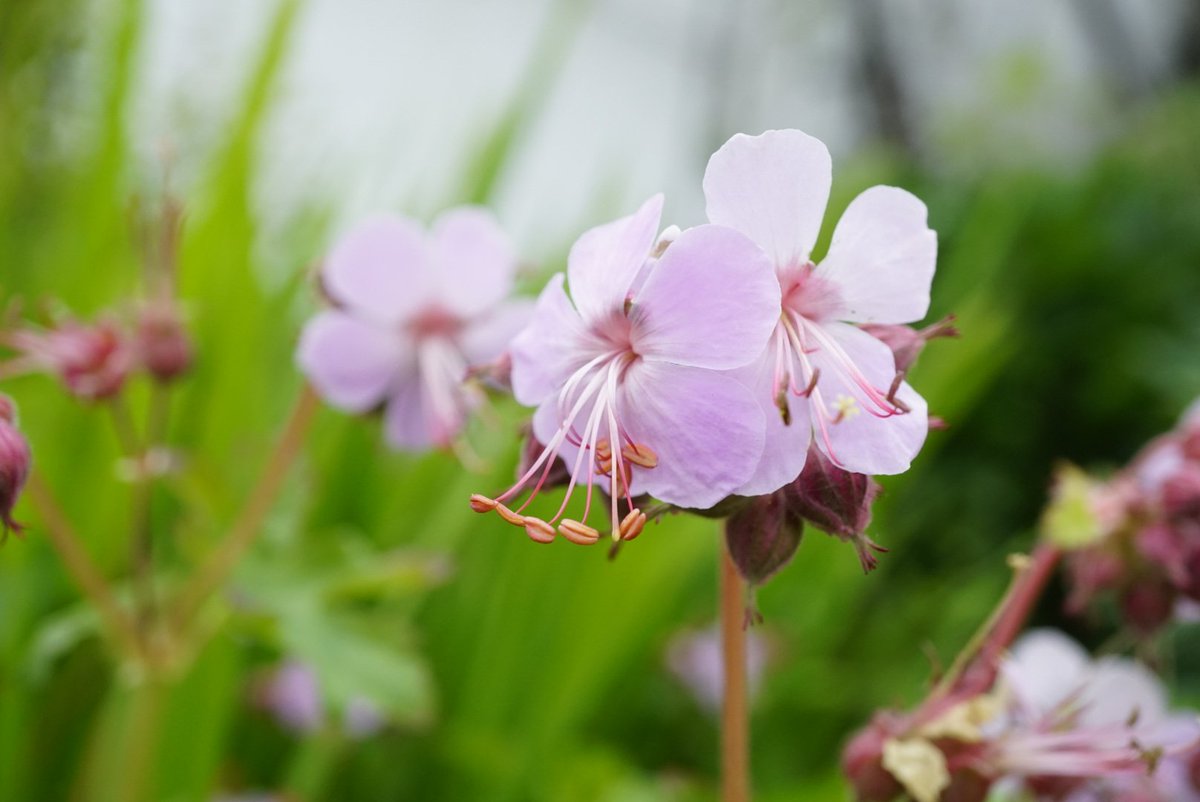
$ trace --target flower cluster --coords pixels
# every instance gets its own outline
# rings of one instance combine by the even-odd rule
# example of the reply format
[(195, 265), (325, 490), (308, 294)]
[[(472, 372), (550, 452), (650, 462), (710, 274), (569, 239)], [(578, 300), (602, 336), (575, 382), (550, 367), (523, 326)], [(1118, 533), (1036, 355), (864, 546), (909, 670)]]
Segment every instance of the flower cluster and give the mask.
[(1053, 630), (1033, 630), (1021, 638), (1000, 666), (991, 687), (965, 695), (935, 693), (911, 714), (881, 713), (848, 744), (842, 765), (862, 802), (884, 802), (905, 793), (919, 802), (980, 802), (994, 793), (998, 798), (1033, 799), (1043, 802), (1085, 802), (1134, 799), (1155, 802), (1196, 799), (1199, 791), (1189, 778), (1188, 766), (1200, 757), (1200, 725), (1193, 716), (1168, 711), (1163, 687), (1152, 673), (1136, 661), (1115, 657), (1092, 660), (1076, 642)]
[(1115, 593), (1127, 621), (1139, 632), (1151, 633), (1171, 618), (1180, 600), (1200, 601), (1200, 403), (1195, 404), (1174, 430), (1150, 442), (1127, 467), (1103, 483), (1069, 473), (1060, 478), (1059, 509), (1074, 502), (1080, 506), (1084, 544), (1069, 555), (1068, 566), (1072, 592), (1069, 603), (1076, 612), (1084, 609), (1100, 593)]
[(119, 394), (130, 377), (141, 370), (157, 382), (170, 382), (184, 374), (191, 367), (193, 356), (191, 343), (176, 305), (166, 301), (147, 302), (138, 310), (131, 326), (110, 315), (89, 323), (69, 317), (47, 328), (24, 327), (5, 334), (1, 341), (16, 353), (6, 367), (8, 374), (39, 371), (57, 376), (70, 394), (84, 401), (104, 401)]
[[(927, 228), (924, 204), (902, 189), (874, 186), (854, 200), (837, 226), (828, 254), (818, 265), (811, 258), (831, 186), (831, 161), (823, 143), (798, 131), (771, 131), (756, 137), (736, 135), (711, 158), (704, 180), (709, 223), (681, 231), (673, 225), (660, 233), (662, 197), (651, 198), (633, 215), (586, 232), (570, 251), (566, 273), (554, 277), (539, 298), (532, 320), (511, 346), (512, 384), (517, 401), (536, 408), (532, 433), (541, 447), (512, 486), (494, 497), (476, 493), (470, 501), (476, 512), (494, 512), (541, 543), (560, 536), (579, 545), (598, 542), (603, 530), (589, 523), (598, 488), (607, 500), (607, 529), (618, 541), (636, 538), (648, 520), (638, 498), (647, 494), (675, 507), (704, 510), (735, 496), (765, 496), (795, 482), (805, 467), (811, 443), (826, 463), (847, 474), (885, 474), (905, 471), (924, 441), (929, 421), (924, 400), (906, 383), (892, 346), (864, 326), (897, 327), (925, 316), (936, 255), (936, 236)], [(556, 510), (545, 518), (527, 513), (533, 500), (548, 484), (560, 460), (566, 467), (566, 495)], [(567, 516), (574, 493), (584, 496), (581, 515)]]

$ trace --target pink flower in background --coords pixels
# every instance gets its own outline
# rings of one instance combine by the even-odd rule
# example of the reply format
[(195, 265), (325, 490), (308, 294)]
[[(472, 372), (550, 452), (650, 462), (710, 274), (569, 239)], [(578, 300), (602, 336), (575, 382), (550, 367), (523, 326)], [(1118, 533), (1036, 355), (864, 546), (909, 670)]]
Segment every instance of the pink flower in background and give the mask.
[[(720, 709), (724, 685), (724, 670), (721, 646), (721, 634), (718, 626), (714, 625), (706, 629), (683, 631), (672, 637), (667, 647), (666, 662), (668, 668), (682, 683), (706, 712), (715, 713)], [(748, 691), (751, 697), (757, 694), (767, 667), (769, 652), (767, 639), (757, 631), (751, 631), (747, 633), (746, 650)]]
[(111, 398), (122, 390), (128, 377), (137, 366), (138, 355), (127, 333), (114, 320), (106, 319), (91, 324), (69, 319), (48, 330), (21, 329), (6, 336), (7, 343), (19, 352), (14, 368), (43, 371), (57, 375), (71, 394), (84, 401), (97, 401)]
[[(745, 236), (727, 227), (707, 225), (674, 234), (670, 243), (657, 239), (663, 197), (655, 196), (633, 215), (585, 232), (571, 249), (567, 269), (568, 295), (562, 274), (553, 277), (539, 298), (533, 320), (512, 344), (512, 384), (517, 401), (535, 407), (534, 435), (546, 447), (514, 485), (498, 497), (472, 496), (472, 507), (479, 512), (495, 511), (542, 543), (554, 540), (555, 528), (572, 542), (595, 543), (600, 531), (587, 524), (596, 482), (608, 490), (613, 537), (633, 538), (646, 520), (634, 506), (633, 497), (645, 492), (677, 506), (703, 508), (715, 504), (747, 480), (759, 461), (763, 440), (762, 413), (749, 391), (727, 371), (747, 364), (761, 352), (778, 317), (779, 291), (765, 254)], [(571, 473), (565, 499), (549, 521), (527, 516), (505, 505), (527, 488), (536, 496), (558, 455)], [(575, 488), (582, 483), (588, 489), (580, 519), (563, 518)], [(624, 498), (628, 512), (619, 515), (619, 501)]]
[(770, 342), (744, 375), (767, 414), (766, 448), (760, 469), (737, 491), (743, 495), (759, 495), (779, 488), (800, 474), (811, 439), (841, 469), (862, 474), (894, 474), (906, 470), (923, 443), (929, 426), (926, 403), (900, 376), (890, 347), (854, 324), (903, 324), (925, 316), (936, 257), (936, 235), (927, 227), (925, 204), (904, 190), (883, 186), (868, 188), (850, 204), (837, 226), (826, 258), (817, 266), (811, 260), (831, 187), (831, 158), (822, 142), (796, 130), (779, 130), (756, 136), (736, 135), (711, 157), (703, 180), (709, 221), (743, 231), (770, 254), (782, 293), (782, 304)]
[(31, 452), (27, 441), (16, 426), (16, 413), (12, 402), (7, 396), (0, 394), (0, 543), (11, 530), (19, 535), (24, 527), (12, 518), (12, 510), (21, 493), (28, 478), (31, 465)]
[(450, 210), (437, 218), (428, 232), (411, 220), (392, 215), (369, 218), (337, 241), (321, 270), (322, 285), (336, 308), (319, 313), (304, 329), (298, 351), (298, 363), (320, 394), (334, 406), (350, 412), (366, 412), (384, 406), (386, 438), (394, 447), (415, 450), (449, 445), (461, 431), (471, 410), (483, 399), (480, 390), (463, 385), (469, 366), (490, 362), (502, 354), (512, 336), (527, 322), (532, 303), (509, 299), (517, 264), (512, 246), (491, 215), (482, 209), (466, 207)]
[[(327, 723), (328, 711), (317, 674), (308, 664), (295, 659), (289, 659), (281, 664), (259, 688), (259, 704), (273, 714), (283, 727), (297, 734), (315, 733)], [(364, 697), (357, 696), (350, 699), (342, 712), (341, 731), (348, 737), (357, 739), (371, 737), (386, 726), (386, 718), (379, 707)]]

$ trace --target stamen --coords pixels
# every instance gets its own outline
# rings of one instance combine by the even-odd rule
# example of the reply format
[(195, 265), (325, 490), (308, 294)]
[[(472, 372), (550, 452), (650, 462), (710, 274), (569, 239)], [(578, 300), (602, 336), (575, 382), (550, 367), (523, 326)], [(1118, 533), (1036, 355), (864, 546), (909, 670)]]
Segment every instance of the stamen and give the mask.
[(656, 453), (645, 444), (635, 444), (622, 447), (622, 455), (630, 462), (643, 468), (652, 469), (658, 465), (658, 459)]
[(477, 513), (486, 513), (495, 510), (500, 502), (481, 494), (473, 494), (470, 498), (470, 505), (473, 511)]
[(777, 391), (775, 397), (775, 404), (779, 411), (783, 422), (785, 426), (790, 425), (791, 421), (791, 413), (786, 386), (781, 386)]
[(821, 372), (820, 367), (814, 367), (810, 379), (804, 390), (798, 392), (798, 395), (802, 397), (810, 397), (816, 388)]
[(860, 413), (860, 409), (855, 398), (843, 394), (838, 396), (833, 405), (836, 412), (836, 414), (831, 421), (835, 424), (851, 419)]
[(525, 527), (527, 521), (526, 517), (513, 511), (503, 504), (497, 503), (495, 510), (503, 519), (514, 526)]
[(578, 545), (592, 545), (600, 539), (600, 532), (594, 528), (583, 523), (572, 519), (562, 519), (557, 530), (569, 541)]
[(525, 516), (525, 528), (529, 537), (536, 542), (541, 543), (551, 543), (555, 538), (555, 528), (550, 524), (542, 519), (530, 516)]
[(625, 541), (630, 541), (638, 537), (643, 530), (647, 521), (647, 515), (634, 507), (625, 517), (621, 522), (618, 531), (620, 540)]

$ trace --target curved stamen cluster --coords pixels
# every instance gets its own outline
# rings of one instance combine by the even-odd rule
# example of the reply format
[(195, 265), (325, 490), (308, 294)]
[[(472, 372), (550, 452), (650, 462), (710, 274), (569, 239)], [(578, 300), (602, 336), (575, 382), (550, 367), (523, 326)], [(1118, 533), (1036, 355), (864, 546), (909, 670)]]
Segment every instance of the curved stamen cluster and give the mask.
[[(829, 433), (829, 427), (850, 419), (864, 411), (878, 419), (909, 413), (909, 409), (896, 395), (903, 377), (899, 372), (887, 390), (875, 387), (844, 349), (822, 326), (820, 321), (806, 314), (805, 301), (811, 303), (813, 295), (820, 295), (820, 287), (812, 287), (814, 266), (810, 263), (804, 267), (805, 277), (793, 303), (785, 303), (773, 337), (774, 367), (771, 392), (784, 424), (791, 425), (790, 396), (807, 399), (812, 406), (814, 423), (834, 464), (839, 464)], [(831, 399), (823, 386), (821, 366), (814, 363), (814, 355), (822, 354), (822, 361), (836, 371), (836, 376), (852, 389), (853, 395), (843, 394)]]
[[(634, 468), (653, 469), (657, 464), (657, 455), (649, 446), (636, 442), (620, 424), (617, 409), (617, 393), (622, 372), (638, 357), (629, 350), (604, 352), (576, 370), (560, 391), (557, 398), (560, 426), (535, 460), (510, 488), (494, 498), (478, 494), (471, 496), (471, 508), (480, 513), (493, 511), (510, 524), (524, 528), (531, 539), (543, 543), (552, 542), (557, 534), (576, 544), (589, 545), (599, 541), (601, 532), (587, 523), (591, 511), (595, 479), (607, 477), (610, 502), (610, 530), (614, 540), (632, 540), (641, 533), (648, 517), (634, 505), (631, 489)], [(543, 487), (557, 459), (568, 444), (577, 450), (569, 465), (570, 478), (563, 501), (550, 521), (523, 513)], [(581, 481), (586, 485), (584, 509), (579, 519), (564, 517), (575, 490)], [(515, 510), (506, 504), (521, 494), (531, 484), (528, 497)], [(620, 516), (619, 503), (623, 497), (628, 511)]]

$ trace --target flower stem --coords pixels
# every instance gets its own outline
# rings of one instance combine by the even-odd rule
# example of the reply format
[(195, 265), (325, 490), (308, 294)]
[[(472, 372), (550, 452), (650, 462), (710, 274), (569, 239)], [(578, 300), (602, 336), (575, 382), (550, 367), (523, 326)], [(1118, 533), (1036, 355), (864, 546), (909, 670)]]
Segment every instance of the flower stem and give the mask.
[(92, 604), (118, 646), (129, 656), (140, 655), (139, 637), (133, 622), (118, 602), (109, 584), (83, 547), (77, 534), (43, 478), (36, 471), (31, 474), (27, 487), (28, 496), (43, 521), (48, 539), (60, 557), (67, 571), (85, 596)]
[(173, 611), (172, 620), (181, 631), (186, 629), (192, 618), (209, 596), (221, 586), (259, 534), (281, 488), (289, 468), (301, 451), (308, 428), (319, 405), (319, 398), (307, 383), (302, 389), (281, 435), (262, 473), (230, 531), (197, 572), (194, 578), (182, 591)]
[(724, 681), (722, 707), (721, 745), (722, 753), (722, 802), (747, 802), (750, 798), (749, 763), (749, 727), (747, 706), (745, 592), (744, 583), (729, 553), (724, 537), (721, 537), (720, 600), (720, 615)]

